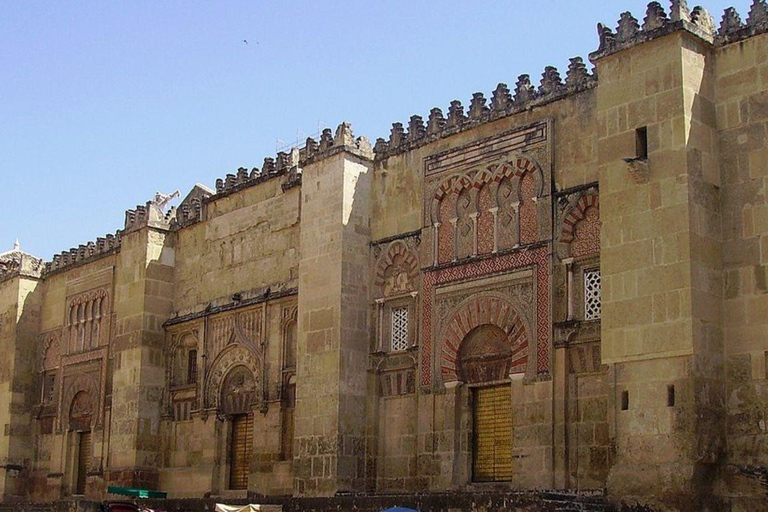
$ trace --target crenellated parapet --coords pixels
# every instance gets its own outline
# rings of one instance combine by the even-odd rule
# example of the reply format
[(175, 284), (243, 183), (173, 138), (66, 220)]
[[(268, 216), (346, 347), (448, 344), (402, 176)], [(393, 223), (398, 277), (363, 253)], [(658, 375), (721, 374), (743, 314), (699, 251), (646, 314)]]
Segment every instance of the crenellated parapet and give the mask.
[(288, 176), (290, 181), (291, 176), (301, 175), (301, 169), (299, 164), (300, 156), (300, 148), (294, 148), (289, 152), (278, 152), (276, 157), (265, 157), (261, 169), (254, 167), (250, 171), (246, 168), (240, 167), (235, 174), (227, 174), (225, 178), (216, 179), (216, 187), (215, 194), (210, 197), (214, 199), (228, 195), (235, 192), (276, 178)]
[(716, 43), (721, 45), (735, 42), (763, 33), (768, 32), (768, 2), (765, 0), (754, 0), (751, 6), (745, 22), (743, 22), (738, 12), (732, 7), (725, 10), (722, 16), (720, 26), (715, 41)]
[(162, 229), (169, 229), (172, 220), (176, 214), (176, 208), (170, 208), (167, 212), (157, 203), (153, 201), (149, 201), (144, 205), (139, 205), (132, 209), (126, 210), (123, 234), (124, 234), (146, 227), (152, 227)]
[(480, 92), (474, 93), (466, 111), (460, 100), (452, 100), (445, 116), (442, 109), (436, 107), (430, 110), (426, 123), (421, 115), (412, 115), (406, 127), (400, 122), (393, 123), (389, 139), (378, 138), (373, 150), (377, 159), (382, 160), (481, 124), (499, 119), (522, 111), (549, 103), (593, 87), (597, 84), (597, 76), (589, 72), (583, 58), (575, 57), (571, 59), (564, 81), (558, 69), (553, 66), (545, 67), (538, 87), (534, 86), (528, 74), (520, 75), (512, 90), (506, 83), (499, 83), (492, 93), (490, 101)]
[(672, 0), (669, 15), (658, 1), (649, 2), (642, 23), (629, 11), (621, 13), (615, 31), (605, 24), (598, 23), (597, 29), (599, 38), (599, 46), (596, 52), (590, 53), (590, 60), (595, 61), (603, 57), (665, 35), (678, 30), (686, 30), (711, 43), (715, 37), (714, 23), (710, 14), (702, 7), (695, 7), (692, 11), (688, 8), (686, 0)]
[(290, 152), (278, 152), (276, 157), (265, 157), (261, 169), (255, 167), (250, 170), (243, 168), (238, 169), (237, 173), (229, 174), (224, 178), (216, 179), (216, 194), (204, 200), (207, 202), (275, 178), (283, 178), (282, 189), (287, 190), (301, 184), (302, 167), (308, 163), (322, 159), (344, 150), (365, 158), (372, 158), (372, 151), (369, 141), (364, 137), (354, 137), (350, 124), (345, 122), (338, 126), (335, 133), (329, 128), (323, 130), (318, 141), (311, 137), (307, 138), (303, 147), (293, 147)]
[(64, 251), (59, 254), (54, 255), (52, 261), (45, 263), (44, 274), (46, 275), (77, 266), (84, 263), (92, 261), (115, 252), (120, 249), (122, 231), (118, 231), (114, 234), (108, 234), (104, 237), (97, 238), (96, 241), (90, 241), (77, 247)]
[(678, 30), (685, 30), (712, 44), (722, 45), (738, 41), (768, 31), (768, 0), (753, 0), (746, 23), (742, 22), (739, 13), (732, 7), (725, 10), (718, 29), (714, 19), (704, 7), (699, 6), (689, 9), (686, 0), (671, 0), (669, 15), (658, 1), (649, 2), (642, 23), (629, 11), (621, 13), (615, 30), (604, 24), (598, 23), (599, 48), (589, 56), (593, 62), (603, 57), (657, 38)]
[(344, 122), (337, 127), (334, 135), (331, 129), (327, 128), (322, 131), (319, 142), (311, 138), (307, 138), (305, 146), (299, 151), (299, 158), (302, 166), (328, 157), (341, 152), (348, 152), (365, 159), (373, 159), (373, 151), (370, 143), (366, 137), (354, 137), (350, 123)]
[(205, 200), (214, 195), (214, 191), (204, 185), (197, 183), (182, 201), (176, 209), (174, 218), (171, 219), (170, 224), (171, 229), (177, 229), (194, 224), (203, 220), (203, 205)]

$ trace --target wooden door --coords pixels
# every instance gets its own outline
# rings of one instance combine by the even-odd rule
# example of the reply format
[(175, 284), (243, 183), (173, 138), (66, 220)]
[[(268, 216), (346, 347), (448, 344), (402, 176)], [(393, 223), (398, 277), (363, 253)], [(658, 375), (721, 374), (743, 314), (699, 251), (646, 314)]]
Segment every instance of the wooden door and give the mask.
[(250, 473), (250, 463), (253, 434), (253, 426), (252, 417), (249, 413), (232, 416), (232, 427), (230, 449), (230, 470), (229, 487), (233, 490), (247, 490), (249, 471)]
[(511, 397), (509, 385), (475, 388), (473, 400), (473, 480), (479, 482), (497, 482), (510, 481), (512, 477), (512, 434)]
[(90, 460), (92, 456), (92, 437), (90, 431), (78, 432), (78, 443), (77, 470), (75, 490), (75, 494), (80, 495), (85, 495), (86, 479), (89, 468)]

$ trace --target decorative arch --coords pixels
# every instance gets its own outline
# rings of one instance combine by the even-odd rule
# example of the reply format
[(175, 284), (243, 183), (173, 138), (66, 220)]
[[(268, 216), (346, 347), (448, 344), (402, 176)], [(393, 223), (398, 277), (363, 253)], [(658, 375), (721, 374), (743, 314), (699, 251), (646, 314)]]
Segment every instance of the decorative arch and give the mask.
[(525, 172), (520, 178), (518, 185), (519, 209), (519, 244), (525, 244), (534, 243), (540, 239), (539, 232), (539, 225), (537, 200), (540, 196), (540, 192), (537, 189), (535, 174), (530, 172)]
[(493, 324), (484, 324), (476, 327), (469, 332), (461, 344), (457, 356), (457, 374), (460, 381), (467, 383), (481, 383), (498, 381), (507, 379), (512, 369), (513, 355), (513, 347), (507, 341), (507, 333), (499, 327)]
[(59, 366), (61, 351), (61, 336), (58, 330), (45, 335), (40, 346), (40, 370), (48, 370)]
[(498, 165), (493, 165), (480, 170), (474, 176), (472, 184), (474, 188), (479, 189), (489, 184), (494, 182), (494, 177), (498, 168)]
[[(205, 391), (206, 407), (209, 408), (221, 409), (221, 395), (225, 378), (232, 369), (237, 366), (243, 366), (249, 370), (254, 380), (255, 389), (260, 390), (260, 373), (261, 361), (259, 357), (247, 348), (241, 345), (233, 344), (224, 349), (217, 357), (212, 364), (205, 386)], [(256, 401), (261, 401), (262, 397), (260, 391), (257, 391)]]
[(510, 161), (499, 166), (494, 179), (500, 181), (506, 177), (518, 182), (525, 174), (531, 174), (535, 181), (535, 189), (536, 197), (541, 197), (544, 192), (544, 179), (543, 174), (538, 164), (528, 158), (521, 156), (517, 156)]
[(78, 391), (73, 398), (69, 409), (68, 420), (68, 426), (69, 430), (90, 430), (93, 420), (95, 416), (94, 411), (95, 408), (93, 403), (94, 397), (87, 391)]
[(489, 166), (462, 174), (455, 174), (444, 179), (437, 188), (433, 196), (426, 198), (434, 237), (433, 258), (435, 264), (448, 263), (455, 260), (492, 252), (538, 241), (541, 237), (542, 218), (548, 205), (538, 200), (546, 193), (543, 172), (538, 164), (525, 156), (513, 156), (506, 162)]
[(496, 242), (496, 220), (498, 212), (498, 203), (496, 199), (498, 188), (498, 182), (494, 180), (495, 172), (499, 166), (494, 165), (477, 172), (473, 182), (473, 187), (477, 190), (476, 195), (477, 225), (477, 254), (489, 254), (497, 249)]
[[(79, 374), (68, 382), (63, 393), (63, 397), (61, 402), (63, 407), (62, 422), (68, 429), (86, 430), (98, 421), (99, 414), (98, 399), (99, 396), (98, 385), (94, 377), (90, 374)], [(85, 393), (79, 399), (77, 408), (73, 409), (76, 397), (82, 393)], [(72, 415), (74, 410), (77, 414), (74, 418)], [(87, 411), (84, 407), (88, 405)], [(85, 401), (87, 397), (87, 405)], [(87, 416), (84, 412), (88, 412)]]
[(503, 343), (509, 348), (508, 353), (509, 358), (508, 365), (509, 373), (524, 373), (528, 365), (529, 339), (528, 330), (515, 308), (508, 300), (496, 295), (477, 297), (467, 300), (456, 309), (440, 336), (441, 345), (440, 369), (444, 383), (459, 380), (460, 350), (464, 354), (476, 355), (474, 349), (468, 349), (462, 345), (468, 340), (475, 345), (468, 336), (472, 331), (482, 326), (493, 326), (504, 334)]
[(282, 310), (281, 326), (283, 354), (283, 370), (292, 368), (295, 369), (298, 349), (297, 345), (298, 341), (298, 306), (294, 304)]
[(67, 318), (67, 330), (69, 338), (69, 351), (80, 351), (95, 348), (102, 345), (104, 324), (109, 313), (109, 294), (105, 289), (101, 288), (72, 297), (69, 302)]
[(438, 187), (432, 199), (430, 211), (431, 213), (431, 221), (433, 225), (441, 221), (440, 212), (441, 205), (446, 197), (453, 191), (454, 183), (457, 179), (457, 176), (452, 176), (445, 179)]
[(599, 195), (595, 192), (588, 192), (580, 197), (576, 204), (568, 213), (563, 220), (560, 241), (571, 245), (571, 256), (581, 256), (599, 252), (600, 234), (601, 221), (599, 215)]
[(374, 285), (382, 288), (383, 296), (389, 296), (408, 291), (414, 288), (414, 283), (419, 274), (419, 267), (417, 255), (408, 246), (403, 240), (397, 240), (390, 243), (376, 264)]

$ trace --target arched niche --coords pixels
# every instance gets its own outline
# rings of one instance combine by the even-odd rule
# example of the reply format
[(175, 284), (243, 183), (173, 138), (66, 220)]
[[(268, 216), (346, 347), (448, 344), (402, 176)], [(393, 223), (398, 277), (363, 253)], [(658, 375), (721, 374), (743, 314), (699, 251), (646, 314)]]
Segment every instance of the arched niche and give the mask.
[(221, 413), (228, 415), (249, 414), (252, 410), (253, 405), (257, 402), (258, 396), (258, 390), (256, 381), (251, 371), (245, 365), (239, 365), (232, 368), (226, 375), (222, 383), (219, 404), (219, 409)]
[(94, 400), (90, 393), (84, 390), (76, 393), (71, 403), (69, 410), (69, 418), (68, 429), (83, 431), (90, 430), (94, 414)]

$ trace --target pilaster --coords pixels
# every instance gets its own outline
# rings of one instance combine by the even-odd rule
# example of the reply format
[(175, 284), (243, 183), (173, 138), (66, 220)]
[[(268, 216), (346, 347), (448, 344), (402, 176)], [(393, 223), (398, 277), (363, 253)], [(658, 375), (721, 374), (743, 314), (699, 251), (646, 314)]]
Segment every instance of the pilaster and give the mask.
[(365, 423), (366, 385), (369, 344), (369, 276), (370, 212), (369, 195), (372, 176), (372, 158), (370, 147), (364, 139), (353, 140), (349, 125), (341, 124), (332, 139), (329, 129), (323, 133), (318, 152), (311, 156), (303, 166), (301, 203), (302, 207), (301, 256), (299, 276), (297, 392), (295, 444), (295, 492), (301, 495), (329, 496), (338, 493), (364, 490), (365, 464)]

